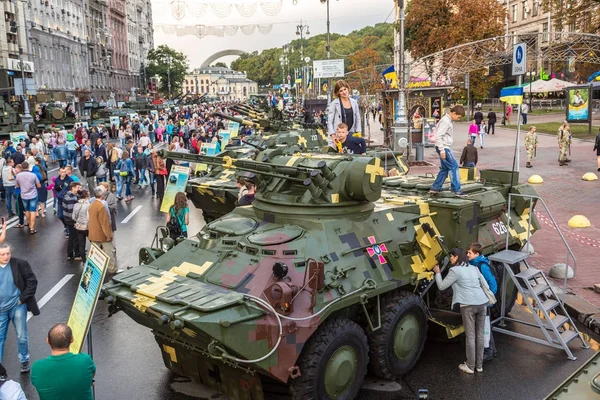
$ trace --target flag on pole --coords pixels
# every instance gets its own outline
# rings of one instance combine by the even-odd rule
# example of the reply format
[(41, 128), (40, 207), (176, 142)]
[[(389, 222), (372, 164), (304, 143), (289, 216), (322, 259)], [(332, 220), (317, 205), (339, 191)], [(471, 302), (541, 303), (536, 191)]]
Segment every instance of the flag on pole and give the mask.
[(506, 88), (502, 88), (500, 94), (500, 100), (506, 103), (515, 104), (522, 104), (523, 100), (523, 87), (508, 87)]
[(398, 81), (394, 66), (392, 65), (382, 72), (383, 77), (390, 83), (390, 87), (393, 88), (398, 88)]

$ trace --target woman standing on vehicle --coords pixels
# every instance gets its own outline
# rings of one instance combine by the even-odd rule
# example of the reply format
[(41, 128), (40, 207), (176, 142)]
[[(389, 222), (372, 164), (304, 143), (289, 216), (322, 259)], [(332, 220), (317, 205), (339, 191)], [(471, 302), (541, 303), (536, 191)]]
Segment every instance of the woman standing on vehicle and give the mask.
[(434, 268), (436, 284), (441, 291), (453, 286), (452, 307), (459, 302), (465, 332), (466, 348), (466, 362), (458, 366), (461, 371), (471, 374), (475, 371), (483, 373), (484, 331), (484, 327), (488, 298), (482, 287), (484, 285), (489, 288), (476, 266), (469, 265), (465, 250), (456, 247), (449, 253), (451, 267), (445, 279), (442, 278), (438, 264)]
[(345, 81), (340, 80), (336, 82), (334, 89), (334, 93), (337, 99), (332, 101), (328, 107), (328, 118), (327, 122), (328, 132), (328, 141), (330, 147), (335, 147), (333, 136), (335, 136), (337, 127), (341, 122), (349, 126), (348, 131), (350, 135), (356, 134), (360, 134), (362, 131), (359, 107), (357, 101), (350, 97), (350, 87)]

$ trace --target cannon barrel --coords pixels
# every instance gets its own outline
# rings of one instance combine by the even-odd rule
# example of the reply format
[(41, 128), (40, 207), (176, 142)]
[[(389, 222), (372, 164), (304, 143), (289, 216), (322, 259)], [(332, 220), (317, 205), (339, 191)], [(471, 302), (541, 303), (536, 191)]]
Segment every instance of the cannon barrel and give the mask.
[(217, 116), (221, 118), (225, 119), (242, 124), (247, 126), (256, 127), (260, 127), (260, 125), (254, 122), (246, 120), (242, 118), (232, 116), (218, 112), (213, 113), (213, 116)]

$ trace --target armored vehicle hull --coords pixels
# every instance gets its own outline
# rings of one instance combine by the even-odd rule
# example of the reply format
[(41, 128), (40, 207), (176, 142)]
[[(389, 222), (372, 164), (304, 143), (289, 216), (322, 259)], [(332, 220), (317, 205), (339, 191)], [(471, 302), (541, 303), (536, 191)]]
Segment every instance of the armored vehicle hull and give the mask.
[[(380, 158), (334, 155), (292, 156), (278, 154), (261, 162), (197, 156), (197, 161), (258, 174), (261, 181), (253, 205), (241, 207), (205, 226), (194, 238), (176, 243), (165, 235), (158, 247), (140, 250), (140, 265), (114, 277), (102, 290), (112, 313), (122, 309), (137, 322), (151, 328), (161, 349), (166, 367), (175, 372), (212, 387), (236, 399), (263, 399), (263, 382), (275, 382), (288, 386), (293, 399), (354, 399), (368, 370), (384, 379), (397, 379), (416, 365), (425, 343), (429, 315), (423, 299), (432, 283), (434, 265), (445, 265), (448, 246), (476, 240), (489, 221), (502, 215), (502, 209), (492, 212), (484, 194), (502, 199), (509, 191), (529, 190), (527, 185), (484, 184), (465, 199), (430, 198), (422, 195), (381, 192), (384, 169)], [(190, 155), (163, 152), (162, 156), (189, 161)], [(509, 212), (522, 215), (521, 204), (513, 203)], [(520, 244), (509, 229), (509, 245)], [(499, 250), (503, 245), (501, 237), (495, 238)], [(458, 237), (450, 237), (454, 228)]]

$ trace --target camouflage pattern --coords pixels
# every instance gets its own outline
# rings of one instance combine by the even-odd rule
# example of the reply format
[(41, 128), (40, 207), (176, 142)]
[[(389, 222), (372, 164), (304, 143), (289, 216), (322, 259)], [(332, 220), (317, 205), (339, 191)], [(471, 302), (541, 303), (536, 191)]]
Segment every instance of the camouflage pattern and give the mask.
[[(463, 189), (469, 194), (467, 198), (427, 196), (434, 177), (385, 177), (381, 157), (334, 155), (286, 155), (273, 152), (259, 162), (228, 157), (211, 157), (161, 151), (161, 157), (220, 166), (224, 169), (255, 173), (260, 179), (254, 204), (237, 208), (225, 216), (206, 225), (195, 237), (181, 241), (165, 253), (166, 238), (157, 249), (145, 248), (139, 254), (144, 263), (116, 276), (102, 288), (111, 313), (122, 309), (137, 322), (152, 329), (168, 369), (215, 388), (236, 399), (263, 399), (260, 374), (290, 385), (293, 399), (323, 398), (323, 393), (313, 393), (336, 385), (327, 381), (329, 362), (338, 351), (312, 351), (333, 334), (319, 327), (359, 325), (360, 337), (369, 336), (369, 345), (385, 349), (386, 358), (410, 342), (401, 366), (390, 371), (383, 356), (370, 359), (378, 376), (398, 377), (415, 366), (425, 342), (426, 317), (420, 295), (425, 295), (433, 280), (432, 268), (444, 259), (450, 246), (465, 246), (476, 239), (483, 243), (486, 255), (504, 248), (508, 232), (509, 244), (519, 246), (526, 240), (525, 223), (530, 215), (529, 202), (514, 201), (509, 210), (513, 218), (509, 227), (506, 221), (506, 198), (509, 192), (535, 194), (530, 185), (519, 185), (510, 171), (480, 171), (486, 183), (465, 182)], [(336, 349), (350, 354), (349, 359), (337, 358), (347, 366), (367, 362), (368, 355), (358, 352), (351, 343)], [(384, 328), (393, 331), (393, 341), (377, 339)], [(360, 387), (367, 366), (350, 379)], [(359, 389), (330, 397), (353, 398)], [(402, 311), (392, 311), (399, 303), (413, 305)], [(410, 337), (397, 327), (408, 322)], [(321, 366), (325, 372), (316, 376), (314, 366)], [(340, 342), (353, 332), (340, 332)], [(533, 216), (534, 232), (539, 225)]]
[(17, 113), (9, 103), (5, 102), (3, 98), (0, 97), (0, 135), (5, 139), (9, 139), (9, 134), (12, 132), (19, 132), (25, 130), (21, 122), (20, 124), (19, 118)]
[(538, 140), (537, 135), (535, 131), (530, 131), (526, 134), (525, 141), (525, 146), (527, 154), (527, 162), (529, 162), (530, 163), (533, 159), (535, 153), (535, 149), (538, 145)]
[(564, 162), (568, 159), (568, 150), (571, 143), (571, 134), (570, 130), (561, 127), (558, 131), (558, 136), (557, 134), (559, 149), (559, 161)]
[(75, 124), (81, 122), (81, 119), (67, 117), (66, 110), (59, 106), (53, 105), (56, 103), (49, 103), (45, 108), (45, 109), (41, 116), (36, 116), (36, 126), (38, 130), (49, 130), (53, 124), (58, 126), (63, 127), (68, 130), (73, 128)]

